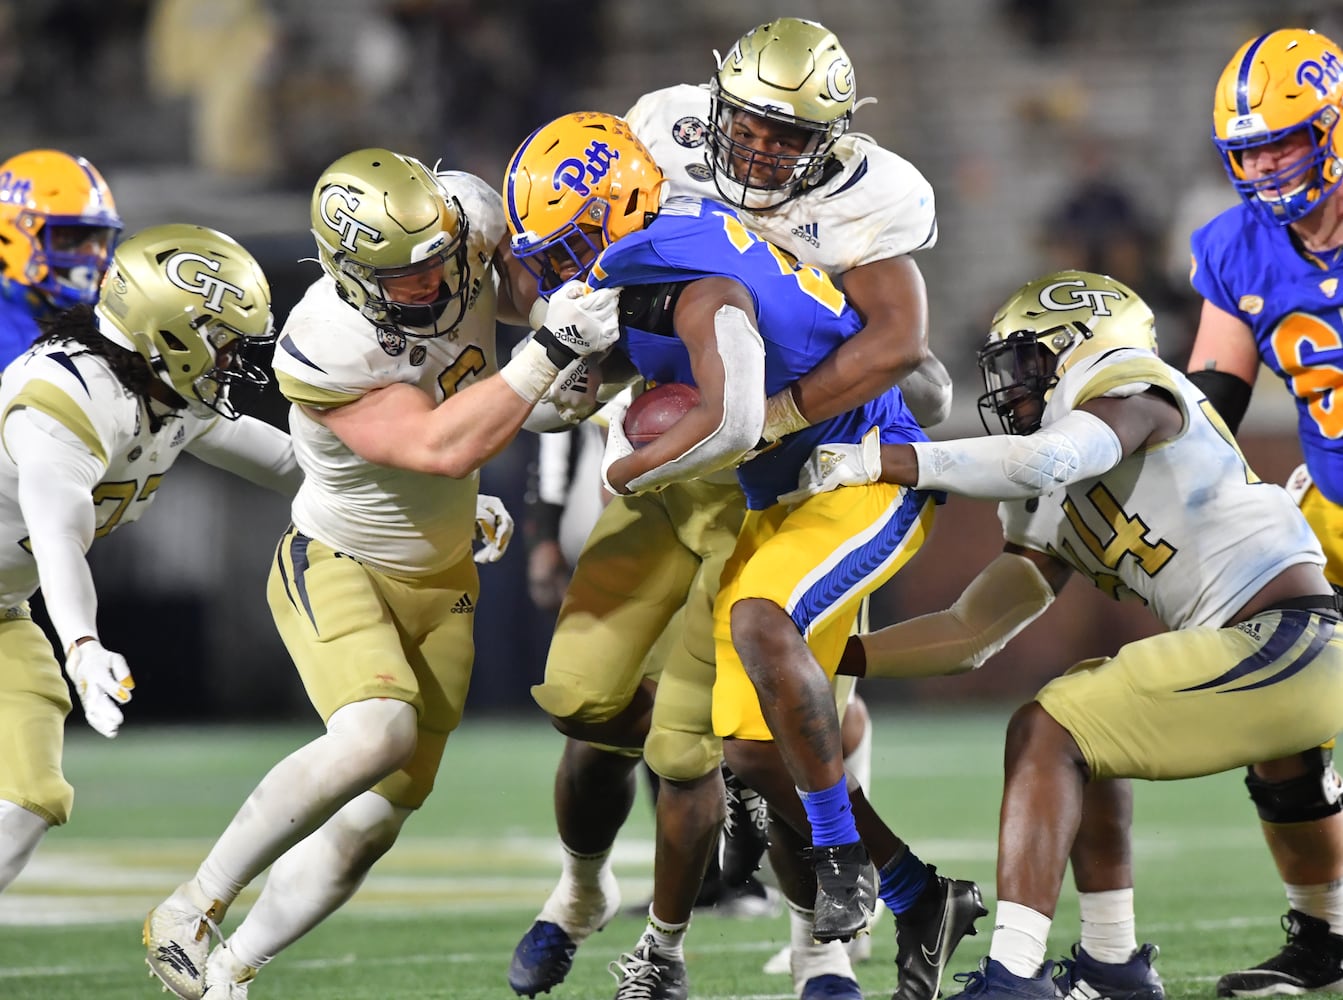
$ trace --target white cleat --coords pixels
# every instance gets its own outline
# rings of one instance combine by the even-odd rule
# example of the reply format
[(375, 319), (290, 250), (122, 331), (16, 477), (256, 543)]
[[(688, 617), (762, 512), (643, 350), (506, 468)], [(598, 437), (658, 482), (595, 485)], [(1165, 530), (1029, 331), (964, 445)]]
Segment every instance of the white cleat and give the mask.
[(203, 976), (211, 945), (211, 935), (219, 936), (218, 923), (223, 917), (225, 906), (220, 900), (201, 901), (190, 883), (184, 883), (165, 900), (149, 912), (144, 923), (142, 939), (146, 949), (146, 962), (152, 975), (160, 981), (167, 990), (183, 1000), (202, 1000), (205, 987)]
[(250, 985), (258, 970), (240, 962), (226, 944), (221, 944), (211, 952), (205, 968), (205, 988), (201, 1000), (247, 1000)]

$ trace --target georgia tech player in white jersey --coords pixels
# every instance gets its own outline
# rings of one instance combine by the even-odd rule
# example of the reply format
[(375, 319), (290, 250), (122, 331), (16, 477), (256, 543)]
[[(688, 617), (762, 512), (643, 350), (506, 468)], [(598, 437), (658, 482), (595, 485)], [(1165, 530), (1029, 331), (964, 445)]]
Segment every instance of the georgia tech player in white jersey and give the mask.
[[(267, 591), (275, 621), (327, 733), (283, 760), (264, 778), (192, 877), (147, 916), (144, 936), (150, 970), (180, 997), (242, 997), (258, 969), (346, 901), (432, 789), (447, 738), (460, 721), (472, 666), (474, 609), (479, 596), (475, 562), (499, 558), (512, 524), (497, 498), (478, 496), (478, 469), (512, 440), (532, 407), (566, 365), (615, 341), (615, 293), (556, 295), (544, 326), (501, 371), (495, 368), (495, 314), (517, 319), (502, 277), (504, 224), (499, 196), (473, 175), (432, 172), (417, 160), (385, 149), (363, 149), (339, 158), (318, 178), (310, 215), (322, 272), (280, 331), (274, 364), (280, 389), (291, 402), (291, 430), (305, 481), (293, 505), (293, 524), (280, 540)], [(269, 866), (271, 871), (259, 901), (227, 941), (211, 950), (210, 933), (238, 892)], [(487, 545), (473, 558), (472, 542), (478, 531)]]
[[(974, 579), (952, 608), (862, 636), (869, 677), (964, 671), (978, 665), (1044, 610), (1073, 572), (1081, 573), (1112, 597), (1137, 596), (1170, 631), (1125, 645), (1114, 657), (1084, 661), (1046, 685), (1009, 725), (998, 861), (998, 905), (988, 959), (966, 982), (964, 997), (1164, 997), (1153, 946), (1136, 944), (1130, 850), (1131, 793), (1124, 778), (1166, 780), (1210, 774), (1300, 752), (1326, 741), (1343, 726), (1343, 633), (1339, 632), (1340, 603), (1323, 575), (1324, 555), (1306, 520), (1284, 489), (1260, 480), (1246, 464), (1225, 424), (1199, 387), (1157, 357), (1152, 312), (1129, 288), (1101, 275), (1066, 270), (1029, 282), (999, 311), (978, 360), (987, 386), (980, 410), (997, 417), (1010, 435), (885, 448), (882, 479), (1000, 501), (1005, 550)], [(1079, 894), (1082, 942), (1055, 978), (1043, 956), (1070, 850)]]
[(116, 736), (134, 685), (126, 659), (101, 645), (96, 621), (97, 597), (85, 554), (95, 539), (142, 517), (178, 456), (185, 452), (290, 496), (299, 481), (288, 439), (280, 430), (238, 413), (228, 398), (232, 383), (267, 381), (252, 352), (273, 344), (269, 285), (252, 256), (220, 232), (189, 225), (160, 225), (142, 231), (118, 246), (96, 307), (81, 305), (54, 316), (34, 345), (7, 367), (0, 385), (0, 677), (0, 890), (20, 872), (47, 828), (67, 821), (74, 795), (61, 770), (63, 723), (72, 705), (50, 644), (29, 614), (28, 601), (40, 586), (88, 724), (107, 738)]

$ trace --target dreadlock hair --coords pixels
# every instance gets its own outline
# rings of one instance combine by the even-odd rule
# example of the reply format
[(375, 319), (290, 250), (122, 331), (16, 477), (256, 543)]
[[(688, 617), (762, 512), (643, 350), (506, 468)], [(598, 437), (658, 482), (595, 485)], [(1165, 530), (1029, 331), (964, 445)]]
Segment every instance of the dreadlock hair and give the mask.
[(39, 319), (40, 335), (32, 346), (73, 346), (79, 349), (70, 352), (72, 356), (91, 354), (103, 360), (128, 393), (140, 400), (149, 417), (151, 429), (156, 431), (164, 422), (150, 405), (150, 388), (156, 379), (148, 363), (138, 352), (127, 349), (113, 342), (99, 332), (91, 305), (80, 304)]

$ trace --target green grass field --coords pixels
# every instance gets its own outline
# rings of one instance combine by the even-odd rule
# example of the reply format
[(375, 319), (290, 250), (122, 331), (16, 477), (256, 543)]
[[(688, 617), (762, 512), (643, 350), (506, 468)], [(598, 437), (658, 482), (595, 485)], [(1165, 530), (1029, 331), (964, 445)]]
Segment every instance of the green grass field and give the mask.
[[(512, 949), (551, 887), (558, 865), (549, 794), (560, 739), (541, 722), (470, 721), (453, 739), (431, 800), (348, 906), (266, 968), (251, 990), (253, 1000), (386, 1000), (390, 998), (509, 998), (505, 974)], [(71, 732), (65, 768), (77, 791), (73, 822), (47, 836), (30, 866), (0, 899), (0, 997), (5, 1000), (126, 999), (161, 995), (143, 966), (140, 927), (144, 912), (191, 872), (256, 780), (280, 757), (316, 733), (313, 728), (130, 729), (111, 744), (84, 730)], [(1158, 964), (1171, 998), (1211, 997), (1217, 974), (1273, 952), (1284, 939), (1276, 921), (1286, 906), (1239, 775), (1137, 788), (1136, 844), (1139, 939), (1157, 942), (1163, 951)], [(991, 907), (1004, 712), (877, 716), (873, 799), (922, 858), (951, 874), (979, 880)], [(686, 945), (693, 996), (699, 1000), (786, 1000), (791, 994), (787, 977), (763, 975), (761, 965), (787, 938), (787, 918), (745, 921), (697, 915)], [(621, 916), (581, 948), (569, 980), (552, 994), (556, 1000), (602, 1000), (615, 991), (606, 963), (635, 944), (642, 922)], [(646, 898), (651, 883), (651, 819), (647, 802), (639, 802), (617, 848), (616, 867), (627, 903)], [(872, 960), (858, 968), (867, 995), (885, 998), (895, 985), (893, 926), (888, 916), (876, 926)], [(1076, 899), (1068, 888), (1055, 923), (1051, 950), (1062, 955), (1076, 938)], [(952, 961), (952, 971), (972, 969), (987, 949), (987, 919), (982, 934), (965, 942)], [(255, 895), (244, 895), (225, 923), (230, 930)]]

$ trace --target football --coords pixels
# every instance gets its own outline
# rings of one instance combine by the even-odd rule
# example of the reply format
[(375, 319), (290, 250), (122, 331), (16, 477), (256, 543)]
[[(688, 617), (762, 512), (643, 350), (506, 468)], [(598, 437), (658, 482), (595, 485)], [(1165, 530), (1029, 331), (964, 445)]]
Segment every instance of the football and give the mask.
[(700, 401), (699, 391), (692, 385), (680, 383), (664, 383), (651, 388), (635, 398), (628, 408), (624, 418), (623, 425), (627, 439), (637, 449), (654, 440), (679, 420)]

